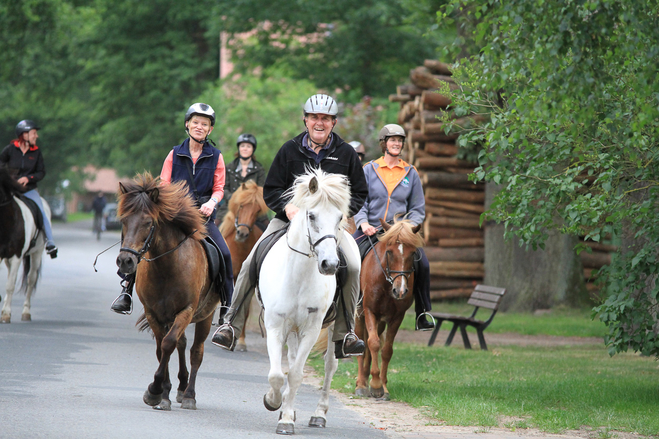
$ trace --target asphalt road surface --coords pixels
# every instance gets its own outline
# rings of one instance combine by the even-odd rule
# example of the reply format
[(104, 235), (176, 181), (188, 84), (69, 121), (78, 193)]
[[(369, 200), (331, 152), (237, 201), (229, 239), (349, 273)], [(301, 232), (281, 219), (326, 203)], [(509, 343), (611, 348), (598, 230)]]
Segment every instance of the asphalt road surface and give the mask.
[[(142, 309), (138, 300), (132, 316), (121, 316), (110, 311), (109, 306), (120, 291), (114, 260), (118, 253), (118, 246), (100, 256), (96, 273), (92, 267), (96, 255), (119, 239), (119, 232), (105, 232), (99, 241), (92, 235), (90, 222), (54, 225), (54, 232), (59, 248), (59, 258), (52, 260), (45, 255), (42, 276), (32, 303), (32, 322), (20, 322), (24, 295), (15, 295), (12, 306), (12, 323), (0, 325), (0, 438), (214, 438), (274, 438), (278, 412), (269, 412), (263, 407), (262, 398), (267, 389), (268, 362), (264, 341), (250, 336), (250, 353), (229, 353), (206, 341), (204, 360), (197, 379), (197, 411), (183, 410), (175, 401), (170, 412), (156, 411), (142, 402), (142, 396), (156, 369), (155, 343), (150, 334), (138, 332), (134, 325)], [(334, 398), (330, 402), (326, 429), (309, 428), (307, 424), (320, 396), (317, 388), (304, 384), (298, 393), (296, 435), (307, 438), (385, 438), (385, 433), (369, 426), (369, 422)], [(0, 285), (6, 285), (7, 270), (3, 263), (0, 269)], [(175, 359), (170, 363), (170, 375), (176, 376), (178, 365)], [(193, 332), (190, 327), (187, 334), (190, 341)], [(1, 288), (3, 303), (6, 294)]]

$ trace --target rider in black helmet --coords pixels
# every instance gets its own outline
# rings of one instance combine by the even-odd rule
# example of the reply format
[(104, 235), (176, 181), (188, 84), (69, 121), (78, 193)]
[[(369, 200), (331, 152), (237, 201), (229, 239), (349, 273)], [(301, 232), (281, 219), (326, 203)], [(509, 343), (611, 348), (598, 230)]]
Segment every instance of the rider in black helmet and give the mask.
[(39, 136), (37, 132), (40, 128), (33, 120), (22, 120), (16, 126), (16, 134), (17, 138), (4, 148), (0, 154), (0, 166), (7, 167), (15, 176), (17, 182), (23, 186), (25, 191), (23, 195), (36, 203), (42, 214), (44, 231), (47, 237), (46, 252), (52, 258), (56, 258), (58, 250), (54, 242), (50, 220), (45, 213), (42, 200), (37, 190), (37, 182), (43, 179), (46, 174), (41, 149), (35, 144)]

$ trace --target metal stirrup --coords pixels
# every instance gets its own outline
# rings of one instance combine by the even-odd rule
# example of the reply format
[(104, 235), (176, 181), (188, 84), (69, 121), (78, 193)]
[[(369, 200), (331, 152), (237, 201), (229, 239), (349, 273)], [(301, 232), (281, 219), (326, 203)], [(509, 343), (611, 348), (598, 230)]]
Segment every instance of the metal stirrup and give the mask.
[(346, 353), (345, 350), (345, 345), (347, 338), (349, 335), (353, 335), (358, 341), (359, 339), (354, 332), (354, 331), (350, 330), (352, 331), (347, 332), (343, 339), (341, 347), (341, 350), (344, 357), (359, 356), (363, 355), (363, 353), (360, 354), (356, 353)]
[(118, 313), (125, 315), (131, 315), (133, 310), (133, 302), (132, 297), (130, 294), (123, 292), (125, 293), (122, 293), (115, 299), (111, 305), (111, 309), (115, 304), (121, 297), (125, 295), (129, 297), (130, 299), (130, 307), (129, 311), (119, 311)]
[(415, 325), (415, 329), (418, 330), (419, 326), (418, 327), (419, 319), (423, 316), (429, 316), (432, 321), (434, 326), (436, 326), (436, 321), (435, 319), (429, 312), (425, 311), (423, 313), (419, 314), (416, 318)]
[[(233, 327), (228, 323), (223, 323), (214, 333), (212, 338), (211, 336), (211, 342), (215, 345), (228, 350), (232, 350), (233, 349), (236, 342), (235, 331)], [(230, 347), (227, 347), (218, 343), (214, 342), (212, 339), (217, 333), (221, 331), (224, 327), (227, 327), (231, 329), (231, 342), (229, 346)]]

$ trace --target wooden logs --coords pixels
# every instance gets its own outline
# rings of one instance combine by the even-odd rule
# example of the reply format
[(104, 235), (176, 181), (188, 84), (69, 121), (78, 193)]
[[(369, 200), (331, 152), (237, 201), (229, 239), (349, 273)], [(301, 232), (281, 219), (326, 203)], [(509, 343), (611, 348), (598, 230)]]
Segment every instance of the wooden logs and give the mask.
[[(465, 208), (471, 208), (470, 204), (477, 203), (481, 204), (484, 203), (485, 197), (484, 191), (478, 192), (456, 189), (444, 189), (429, 187), (426, 190), (425, 196), (426, 200), (445, 201), (455, 202), (456, 209), (461, 210), (458, 206)], [(428, 158), (421, 158), (416, 160), (418, 162), (421, 160), (428, 160)]]
[(422, 160), (416, 160), (414, 164), (418, 169), (429, 170), (439, 170), (444, 169), (448, 167), (470, 167), (475, 168), (477, 165), (473, 163), (453, 157), (430, 157)]
[(407, 94), (390, 94), (389, 97), (389, 101), (392, 102), (403, 102), (411, 101), (412, 99), (411, 95)]
[(484, 267), (483, 263), (477, 262), (456, 262), (441, 261), (437, 262), (429, 262), (431, 275), (435, 275), (451, 277), (466, 278), (480, 278), (484, 277)]
[(425, 60), (424, 65), (430, 72), (444, 75), (451, 76), (452, 72), (449, 64), (436, 60)]
[(450, 143), (436, 142), (426, 142), (424, 149), (430, 154), (434, 156), (455, 156), (458, 151), (458, 147), (455, 145)]
[(425, 251), (428, 260), (433, 262), (444, 261), (475, 262), (484, 262), (484, 247), (453, 247), (449, 248), (439, 247), (429, 247), (425, 249)]
[(434, 109), (446, 108), (452, 102), (450, 97), (445, 96), (435, 91), (429, 90), (424, 90), (421, 95), (421, 101), (423, 104), (423, 109), (427, 110)]

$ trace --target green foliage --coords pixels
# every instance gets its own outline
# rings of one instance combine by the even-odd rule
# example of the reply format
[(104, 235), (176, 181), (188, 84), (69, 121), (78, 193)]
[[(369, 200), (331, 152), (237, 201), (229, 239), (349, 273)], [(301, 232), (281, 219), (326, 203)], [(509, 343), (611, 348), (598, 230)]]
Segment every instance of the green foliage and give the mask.
[(542, 247), (549, 228), (580, 235), (597, 242), (626, 235), (646, 238), (639, 252), (622, 254), (613, 266), (599, 272), (610, 295), (595, 311), (611, 330), (607, 341), (613, 353), (629, 349), (659, 356), (659, 338), (657, 334), (657, 288), (652, 287), (659, 269), (656, 259), (659, 228), (656, 221), (659, 169), (657, 141), (659, 137), (659, 87), (655, 79), (659, 56), (659, 4), (655, 2), (630, 2), (615, 0), (588, 0), (579, 2), (515, 1), (496, 1), (480, 2), (453, 0), (440, 18), (445, 20), (456, 19), (461, 31), (460, 45), (476, 49), (477, 55), (460, 61), (455, 75), (462, 88), (453, 96), (457, 114), (480, 113), (492, 115), (487, 123), (463, 136), (459, 143), (466, 147), (486, 146), (478, 154), (480, 166), (476, 169), (475, 178), (499, 184), (502, 188), (486, 216), (506, 225), (507, 232), (533, 248)]
[(438, 42), (422, 39), (425, 28), (404, 18), (423, 16), (428, 27), (437, 7), (445, 1), (425, 1), (413, 6), (409, 1), (395, 0), (357, 2), (346, 0), (327, 2), (300, 1), (293, 3), (282, 0), (248, 0), (239, 2), (223, 0), (216, 5), (217, 15), (223, 17), (219, 30), (232, 34), (252, 32), (250, 38), (233, 38), (230, 42), (234, 57), (242, 71), (275, 65), (284, 66), (291, 77), (311, 80), (319, 87), (331, 90), (338, 88), (355, 91), (355, 100), (364, 95), (388, 95), (402, 79), (408, 75), (409, 69), (423, 62), (426, 57), (433, 57)]
[[(499, 346), (489, 351), (467, 350), (461, 347), (429, 347), (395, 343), (388, 376), (388, 387), (392, 400), (402, 401), (418, 408), (438, 424), (487, 427), (533, 428), (552, 433), (561, 433), (567, 430), (618, 431), (650, 436), (659, 435), (659, 419), (656, 415), (656, 407), (659, 402), (659, 380), (654, 359), (626, 353), (611, 359), (599, 345), (568, 347)], [(358, 361), (340, 361), (331, 386), (346, 393), (354, 393)], [(311, 361), (319, 375), (324, 371), (320, 358)], [(519, 421), (511, 422), (510, 417)]]

